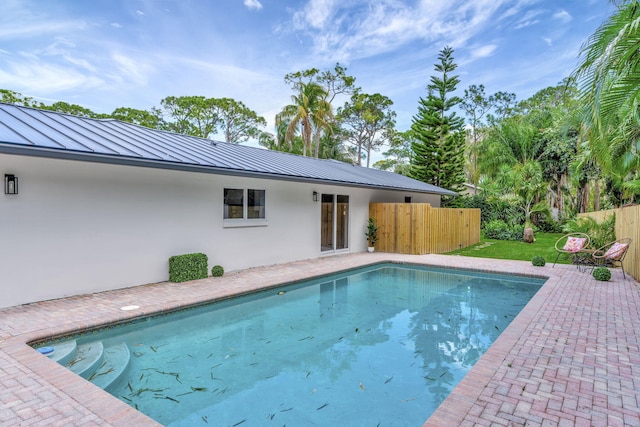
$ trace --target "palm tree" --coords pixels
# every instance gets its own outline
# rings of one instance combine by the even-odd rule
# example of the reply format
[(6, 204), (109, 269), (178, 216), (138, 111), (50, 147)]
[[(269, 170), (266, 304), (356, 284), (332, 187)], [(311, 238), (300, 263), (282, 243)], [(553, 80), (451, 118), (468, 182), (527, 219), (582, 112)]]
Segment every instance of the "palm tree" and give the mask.
[[(640, 139), (638, 114), (640, 105), (640, 52), (637, 48), (640, 44), (640, 2), (636, 0), (621, 0), (618, 5), (618, 10), (609, 17), (584, 44), (581, 53), (581, 63), (572, 76), (578, 81), (581, 93), (580, 101), (582, 118), (585, 132), (589, 141), (593, 155), (604, 172), (611, 173), (617, 171), (626, 177), (625, 189), (640, 195), (640, 184), (637, 180), (638, 162), (637, 144)], [(619, 171), (621, 165), (626, 167)]]
[(299, 131), (303, 140), (303, 155), (307, 156), (308, 153), (317, 157), (319, 152), (319, 141), (322, 131), (331, 123), (333, 116), (331, 105), (327, 99), (327, 91), (320, 85), (314, 82), (296, 82), (297, 94), (292, 95), (292, 104), (285, 106), (282, 110), (276, 117), (276, 124), (288, 123), (285, 135), (285, 141), (291, 145), (293, 138)]

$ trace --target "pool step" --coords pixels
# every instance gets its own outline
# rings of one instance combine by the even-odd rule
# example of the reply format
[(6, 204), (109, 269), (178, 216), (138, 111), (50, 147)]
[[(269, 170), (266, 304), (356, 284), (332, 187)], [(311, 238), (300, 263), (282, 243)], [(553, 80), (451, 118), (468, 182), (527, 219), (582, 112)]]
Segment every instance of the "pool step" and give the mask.
[(53, 346), (54, 348), (54, 352), (50, 358), (55, 361), (61, 364), (66, 364), (73, 359), (76, 353), (77, 349), (77, 344), (75, 340), (64, 342)]
[(36, 349), (45, 355), (52, 360), (64, 365), (66, 364), (75, 356), (76, 352), (77, 344), (75, 340), (60, 343), (50, 346), (43, 346)]
[(102, 341), (94, 342), (77, 346), (76, 353), (74, 357), (64, 365), (69, 369), (84, 378), (87, 378), (99, 367), (102, 362), (104, 351)]
[(130, 350), (125, 342), (105, 348), (103, 360), (99, 367), (92, 374), (88, 376), (88, 380), (109, 392), (110, 387), (115, 386), (120, 378), (122, 377), (129, 365), (130, 357)]

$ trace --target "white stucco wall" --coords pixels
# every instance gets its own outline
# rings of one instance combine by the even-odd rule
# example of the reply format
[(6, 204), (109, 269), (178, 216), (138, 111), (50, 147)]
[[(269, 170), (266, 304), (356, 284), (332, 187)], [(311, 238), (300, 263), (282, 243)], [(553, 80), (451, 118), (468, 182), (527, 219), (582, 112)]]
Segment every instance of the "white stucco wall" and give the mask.
[[(419, 194), (224, 176), (218, 175), (6, 155), (0, 154), (0, 174), (13, 173), (19, 177), (19, 195), (0, 194), (0, 307), (4, 307), (66, 296), (168, 280), (168, 258), (173, 255), (195, 252), (207, 253), (210, 267), (219, 263), (227, 271), (321, 256), (320, 245), (320, 202), (312, 202), (312, 192), (350, 195), (350, 247), (347, 252), (366, 251), (366, 242), (363, 236), (370, 202), (404, 202), (404, 196), (412, 196), (414, 202), (428, 202), (437, 207), (440, 197)], [(266, 189), (267, 226), (226, 228), (223, 224), (223, 191), (224, 187)]]

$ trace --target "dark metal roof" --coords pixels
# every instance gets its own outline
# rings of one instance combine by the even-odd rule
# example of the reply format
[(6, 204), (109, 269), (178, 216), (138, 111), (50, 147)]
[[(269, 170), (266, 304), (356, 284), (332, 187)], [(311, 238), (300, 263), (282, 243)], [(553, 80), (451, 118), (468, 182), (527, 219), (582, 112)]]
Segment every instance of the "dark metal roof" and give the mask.
[(352, 165), (338, 161), (317, 159), (241, 145), (227, 143), (151, 129), (113, 119), (93, 119), (9, 104), (0, 103), (0, 153), (76, 160), (231, 175), (361, 187), (401, 190), (444, 195), (454, 195), (457, 193), (393, 173)]

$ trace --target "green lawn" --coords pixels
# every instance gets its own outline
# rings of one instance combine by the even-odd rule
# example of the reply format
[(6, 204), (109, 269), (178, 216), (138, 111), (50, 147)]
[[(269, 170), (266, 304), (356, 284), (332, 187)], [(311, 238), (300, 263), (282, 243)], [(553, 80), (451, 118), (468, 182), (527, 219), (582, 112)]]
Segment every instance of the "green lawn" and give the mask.
[[(557, 255), (554, 244), (564, 234), (539, 232), (535, 234), (536, 241), (531, 244), (525, 243), (521, 241), (507, 241), (481, 238), (481, 243), (462, 249), (453, 251), (448, 254), (477, 257), (531, 261), (534, 256), (538, 255), (544, 257), (547, 263), (553, 263)], [(560, 263), (569, 263), (569, 259), (565, 258), (558, 261)]]

